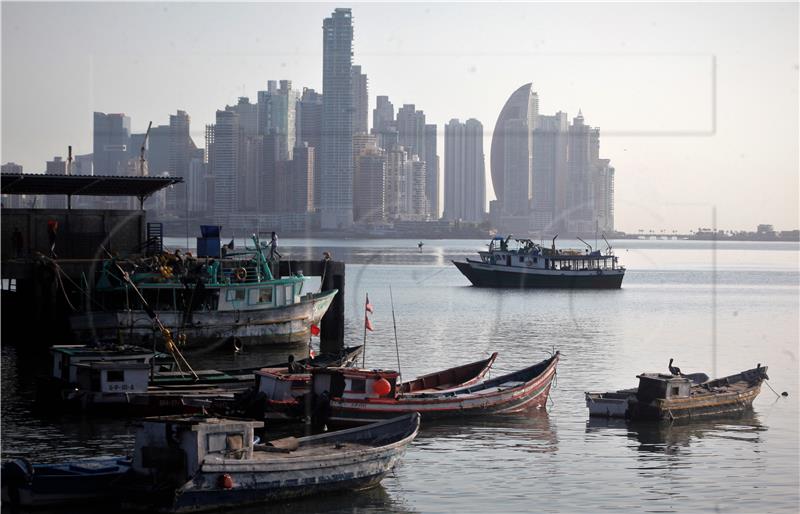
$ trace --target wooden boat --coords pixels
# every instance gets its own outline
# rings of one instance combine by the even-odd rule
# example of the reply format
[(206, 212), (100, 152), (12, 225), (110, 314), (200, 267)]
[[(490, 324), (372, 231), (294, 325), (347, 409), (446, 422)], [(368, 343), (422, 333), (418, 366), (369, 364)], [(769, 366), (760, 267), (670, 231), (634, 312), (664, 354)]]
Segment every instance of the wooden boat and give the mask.
[(119, 457), (85, 459), (55, 464), (31, 464), (27, 459), (19, 458), (4, 463), (2, 470), (2, 502), (13, 506), (34, 507), (105, 501), (114, 499), (116, 494), (111, 488), (115, 481), (130, 471), (132, 463), (130, 459)]
[[(145, 302), (151, 306), (164, 326), (186, 342), (182, 350), (186, 353), (209, 351), (226, 346), (247, 347), (251, 345), (294, 344), (309, 341), (311, 325), (318, 325), (337, 294), (336, 290), (304, 294), (303, 289), (308, 278), (300, 274), (284, 277), (274, 277), (264, 246), (254, 234), (253, 239), (254, 246), (239, 254), (218, 260), (190, 261), (168, 254), (130, 262), (111, 259), (104, 262), (95, 287), (93, 305), (102, 304), (103, 310), (85, 310), (70, 317), (71, 328), (80, 341), (111, 340), (152, 348), (154, 338), (153, 327)], [(131, 292), (132, 283), (141, 293), (141, 299)], [(123, 276), (123, 268), (130, 281)]]
[[(359, 428), (300, 438), (286, 438), (261, 445), (253, 444), (253, 429), (263, 426), (262, 422), (205, 418), (185, 418), (171, 417), (145, 419), (137, 437), (131, 479), (124, 482), (125, 507), (164, 512), (191, 512), (228, 508), (343, 490), (365, 489), (376, 485), (396, 465), (405, 449), (417, 435), (420, 416), (415, 413)], [(151, 484), (160, 484), (155, 490)]]
[[(258, 404), (262, 410), (264, 419), (277, 420), (297, 420), (309, 415), (306, 399), (311, 391), (312, 370), (307, 373), (292, 373), (285, 367), (274, 369), (262, 369), (256, 373), (256, 393), (245, 400), (249, 403)], [(404, 395), (445, 390), (472, 385), (480, 381), (489, 371), (497, 356), (496, 352), (486, 359), (466, 364), (421, 376), (398, 385), (398, 394)], [(243, 410), (253, 414), (253, 408), (243, 405)]]
[(398, 373), (394, 371), (330, 368), (312, 371), (312, 390), (315, 402), (314, 409), (317, 424), (342, 425), (372, 422), (405, 413), (418, 412), (426, 419), (506, 413), (512, 413), (545, 405), (560, 355), (557, 351), (553, 356), (537, 364), (509, 374), (468, 386), (439, 391), (400, 393), (396, 384)]
[[(53, 408), (108, 414), (113, 413), (135, 416), (182, 413), (187, 414), (201, 412), (215, 398), (230, 398), (254, 385), (254, 367), (231, 370), (197, 370), (192, 374), (185, 371), (158, 371), (154, 361), (159, 355), (139, 347), (124, 346), (102, 347), (60, 345), (51, 347), (52, 362), (52, 375), (40, 378), (37, 384), (37, 404)], [(295, 361), (298, 366), (350, 366), (361, 353), (362, 346), (344, 348), (339, 354), (327, 354)]]
[(589, 409), (590, 416), (624, 418), (634, 420), (667, 420), (688, 419), (742, 412), (752, 407), (752, 402), (759, 393), (762, 382), (767, 378), (767, 367), (758, 367), (732, 375), (695, 384), (689, 376), (652, 373), (638, 374), (639, 382), (638, 388), (629, 389), (605, 393), (586, 393), (586, 404)]
[[(614, 255), (609, 247), (605, 254), (588, 246), (586, 251), (567, 249), (556, 249), (554, 237), (552, 248), (546, 248), (528, 239), (504, 238), (498, 235), (489, 244), (488, 251), (479, 251), (480, 260), (467, 259), (463, 262), (452, 262), (475, 287), (524, 288), (594, 288), (611, 289), (620, 288), (626, 269), (618, 263), (618, 257)], [(510, 246), (511, 242), (516, 244), (515, 249)]]

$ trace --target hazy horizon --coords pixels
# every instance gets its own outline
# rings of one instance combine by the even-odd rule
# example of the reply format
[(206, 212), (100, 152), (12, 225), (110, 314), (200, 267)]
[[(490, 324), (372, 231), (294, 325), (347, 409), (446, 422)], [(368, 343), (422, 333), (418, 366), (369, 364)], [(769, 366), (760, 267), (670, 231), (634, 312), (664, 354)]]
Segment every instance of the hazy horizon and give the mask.
[(439, 130), (440, 170), (444, 170), (443, 125), (453, 118), (476, 118), (484, 125), (488, 199), (494, 198), (489, 169), (491, 136), (499, 111), (512, 92), (528, 81), (538, 93), (541, 115), (564, 110), (572, 119), (581, 109), (588, 125), (601, 127), (600, 156), (609, 159), (616, 170), (616, 228), (628, 232), (644, 229), (688, 230), (711, 226), (711, 207), (717, 206), (717, 227), (753, 230), (758, 223), (770, 223), (780, 230), (798, 228), (798, 4), (467, 4), (309, 3), (302, 4), (120, 3), (2, 3), (2, 161), (22, 164), (26, 172), (40, 172), (54, 155), (66, 156), (67, 144), (78, 154), (92, 153), (92, 111), (123, 112), (131, 117), (132, 132), (144, 132), (148, 122), (167, 124), (169, 115), (179, 109), (189, 112), (195, 144), (204, 146), (204, 125), (214, 122), (215, 111), (247, 95), (253, 102), (268, 80), (289, 79), (295, 88), (322, 89), (322, 20), (336, 7), (352, 7), (354, 22), (354, 61), (368, 75), (370, 119), (376, 95), (387, 95), (396, 107), (413, 102)]

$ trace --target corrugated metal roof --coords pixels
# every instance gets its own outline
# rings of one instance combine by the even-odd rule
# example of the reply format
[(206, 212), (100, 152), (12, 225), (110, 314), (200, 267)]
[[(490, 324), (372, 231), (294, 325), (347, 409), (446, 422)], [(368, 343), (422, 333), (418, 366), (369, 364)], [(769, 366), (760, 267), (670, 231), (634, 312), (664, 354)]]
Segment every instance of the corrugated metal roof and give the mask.
[(1, 173), (0, 178), (0, 193), (5, 194), (35, 194), (101, 196), (125, 196), (146, 197), (170, 185), (182, 183), (183, 179), (179, 177), (104, 176), (15, 173)]

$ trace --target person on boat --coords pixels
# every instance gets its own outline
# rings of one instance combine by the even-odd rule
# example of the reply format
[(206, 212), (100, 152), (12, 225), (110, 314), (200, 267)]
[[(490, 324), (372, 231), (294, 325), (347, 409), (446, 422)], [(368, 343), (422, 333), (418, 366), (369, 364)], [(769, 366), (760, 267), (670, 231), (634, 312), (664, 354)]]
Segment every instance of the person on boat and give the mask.
[(293, 374), (298, 373), (303, 373), (306, 371), (304, 366), (295, 361), (294, 356), (290, 354), (288, 358), (288, 372)]
[(276, 255), (278, 260), (282, 257), (278, 250), (278, 237), (274, 230), (271, 234), (271, 239), (269, 245), (270, 250), (269, 259), (271, 261), (276, 261)]

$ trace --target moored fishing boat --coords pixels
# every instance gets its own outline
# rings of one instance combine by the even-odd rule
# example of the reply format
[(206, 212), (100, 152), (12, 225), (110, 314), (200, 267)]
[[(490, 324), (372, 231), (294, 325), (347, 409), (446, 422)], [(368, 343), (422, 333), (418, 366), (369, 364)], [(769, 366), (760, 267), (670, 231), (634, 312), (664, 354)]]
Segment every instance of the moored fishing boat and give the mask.
[[(251, 238), (255, 246), (237, 254), (229, 254), (223, 259), (206, 259), (202, 261), (171, 254), (131, 262), (110, 258), (103, 264), (91, 303), (96, 308), (73, 315), (71, 321), (73, 332), (82, 341), (109, 340), (151, 347), (156, 337), (145, 303), (150, 305), (161, 321), (184, 345), (183, 352), (206, 351), (227, 345), (241, 349), (243, 345), (294, 344), (309, 341), (311, 326), (319, 324), (336, 294), (336, 290), (304, 294), (303, 287), (308, 278), (298, 274), (274, 278), (270, 261), (265, 254), (266, 248), (255, 235)], [(141, 298), (130, 290), (135, 286), (141, 293)]]
[[(129, 346), (100, 346), (60, 345), (51, 347), (52, 365), (51, 374), (37, 380), (37, 403), (41, 406), (63, 410), (76, 410), (101, 414), (119, 413), (129, 416), (139, 416), (180, 413), (197, 413), (210, 404), (212, 399), (229, 398), (253, 386), (255, 373), (260, 367), (220, 370), (174, 370), (175, 360), (164, 365), (163, 354), (155, 354), (141, 347)], [(361, 353), (361, 346), (344, 349), (337, 353), (327, 353), (294, 361), (297, 366), (319, 367), (324, 366), (349, 366)], [(267, 366), (286, 366), (288, 363)]]
[(692, 381), (692, 377), (676, 374), (643, 373), (639, 375), (639, 387), (635, 388), (605, 393), (586, 393), (586, 403), (590, 416), (623, 418), (634, 420), (669, 420), (698, 418), (739, 413), (751, 408), (753, 401), (759, 393), (762, 382), (767, 379), (767, 367), (759, 365), (755, 368), (713, 380)]
[(454, 265), (462, 272), (475, 287), (524, 288), (592, 288), (611, 289), (620, 288), (625, 272), (625, 267), (620, 265), (609, 244), (606, 254), (587, 245), (587, 250), (556, 249), (554, 236), (552, 247), (546, 248), (528, 239), (505, 238), (497, 236), (489, 244), (488, 251), (479, 251), (480, 260), (467, 259), (463, 262), (453, 261)]
[[(284, 368), (262, 369), (256, 373), (255, 394), (249, 396), (241, 407), (244, 412), (254, 413), (253, 405), (258, 406), (263, 412), (264, 419), (275, 420), (296, 420), (311, 415), (311, 406), (309, 396), (311, 392), (312, 370), (309, 369), (307, 373), (293, 373)], [(472, 385), (481, 380), (489, 371), (497, 356), (496, 351), (489, 358), (421, 376), (409, 381), (400, 383), (397, 388), (400, 395), (439, 391)]]
[(317, 424), (342, 425), (372, 422), (405, 413), (419, 412), (425, 420), (450, 417), (469, 416), (518, 412), (545, 405), (560, 355), (557, 351), (553, 356), (541, 362), (512, 373), (464, 387), (435, 391), (401, 393), (397, 384), (398, 373), (394, 371), (333, 368), (312, 371), (312, 391), (314, 396)]
[(289, 437), (262, 445), (254, 444), (253, 429), (263, 426), (262, 422), (205, 418), (153, 418), (144, 420), (137, 436), (131, 479), (125, 481), (122, 492), (126, 507), (163, 512), (191, 512), (229, 508), (343, 490), (365, 489), (376, 485), (396, 465), (406, 448), (416, 436), (419, 426), (419, 414), (411, 414), (359, 428), (299, 438)]

